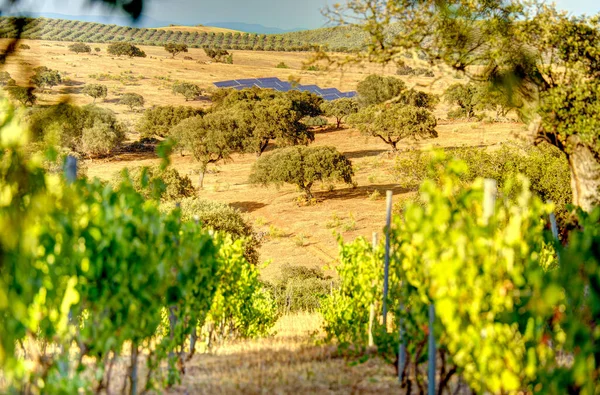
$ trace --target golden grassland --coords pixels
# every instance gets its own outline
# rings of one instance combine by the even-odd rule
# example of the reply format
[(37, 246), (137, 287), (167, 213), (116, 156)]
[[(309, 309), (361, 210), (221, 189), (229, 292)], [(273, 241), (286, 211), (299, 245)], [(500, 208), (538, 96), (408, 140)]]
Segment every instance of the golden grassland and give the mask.
[[(322, 127), (316, 134), (315, 145), (332, 145), (349, 157), (355, 166), (357, 187), (342, 185), (318, 185), (314, 187), (318, 204), (311, 206), (299, 206), (296, 199), (300, 194), (292, 185), (279, 188), (264, 188), (252, 185), (247, 180), (256, 156), (234, 154), (229, 161), (210, 167), (199, 196), (230, 204), (242, 211), (259, 231), (267, 232), (267, 236), (260, 252), (263, 260), (272, 262), (262, 271), (266, 279), (278, 275), (283, 264), (323, 267), (336, 263), (338, 234), (348, 241), (360, 236), (371, 237), (372, 232), (381, 230), (384, 223), (385, 190), (393, 190), (396, 197), (408, 192), (398, 186), (393, 173), (394, 159), (385, 143), (375, 138), (363, 136), (358, 130), (343, 127), (340, 131)], [(189, 102), (171, 93), (171, 85), (176, 80), (193, 82), (210, 91), (213, 82), (235, 78), (275, 76), (285, 80), (290, 76), (306, 84), (316, 84), (323, 87), (335, 87), (343, 91), (354, 90), (358, 82), (371, 73), (394, 75), (395, 67), (372, 64), (355, 65), (323, 72), (301, 70), (311, 55), (304, 53), (234, 51), (234, 65), (211, 63), (202, 49), (191, 49), (187, 55), (195, 60), (184, 60), (182, 54), (174, 59), (160, 47), (140, 47), (148, 54), (146, 58), (120, 58), (107, 55), (105, 44), (99, 44), (100, 54), (74, 54), (67, 49), (69, 43), (25, 40), (32, 49), (20, 50), (9, 58), (4, 68), (21, 84), (27, 84), (33, 68), (42, 65), (58, 70), (68, 79), (66, 83), (40, 95), (39, 104), (51, 104), (65, 99), (81, 105), (91, 103), (92, 99), (80, 93), (82, 88), (87, 83), (101, 83), (108, 86), (109, 96), (97, 105), (112, 109), (130, 128), (129, 140), (135, 141), (139, 136), (133, 128), (141, 114), (118, 104), (118, 93), (137, 92), (144, 96), (147, 108), (153, 105), (187, 105), (205, 107), (210, 105), (209, 97)], [(524, 129), (523, 124), (439, 121), (439, 138), (418, 143), (407, 142), (400, 145), (400, 149), (431, 146), (435, 147), (484, 146), (502, 143)], [(87, 176), (108, 179), (125, 167), (150, 165), (158, 161), (153, 153), (121, 153), (102, 160), (87, 160)], [(408, 85), (439, 94), (450, 84), (460, 80), (438, 70), (442, 78), (401, 77)], [(173, 154), (172, 165), (180, 172), (190, 176), (197, 186), (196, 165), (191, 157)], [(448, 108), (443, 102), (435, 111), (436, 116), (443, 119)], [(286, 63), (290, 69), (275, 68), (280, 61)]]
[[(381, 232), (385, 218), (385, 190), (392, 190), (397, 201), (412, 192), (401, 189), (393, 172), (395, 161), (386, 144), (375, 138), (365, 136), (355, 129), (344, 127), (340, 130), (325, 127), (317, 130), (314, 145), (333, 145), (353, 161), (356, 187), (345, 185), (315, 185), (316, 205), (300, 206), (296, 200), (300, 194), (294, 187), (264, 188), (248, 184), (248, 177), (256, 155), (233, 154), (230, 161), (211, 167), (198, 194), (203, 198), (227, 203), (240, 209), (257, 230), (266, 234), (260, 253), (262, 260), (271, 262), (262, 271), (263, 278), (271, 279), (279, 275), (284, 264), (324, 268), (330, 272), (336, 261), (338, 235), (348, 241), (360, 236), (370, 238), (373, 232)], [(354, 90), (358, 82), (371, 73), (393, 75), (396, 67), (364, 64), (321, 72), (302, 70), (311, 55), (304, 53), (233, 51), (234, 65), (212, 63), (200, 48), (174, 58), (160, 47), (141, 46), (148, 56), (144, 58), (115, 58), (106, 53), (107, 44), (92, 44), (102, 52), (77, 55), (68, 51), (68, 42), (25, 41), (32, 49), (17, 51), (3, 67), (21, 85), (26, 85), (34, 67), (42, 65), (58, 70), (67, 78), (65, 83), (40, 96), (39, 104), (50, 104), (65, 100), (81, 105), (91, 103), (92, 99), (81, 94), (82, 87), (90, 82), (108, 85), (109, 96), (96, 104), (112, 109), (129, 127), (128, 141), (136, 141), (139, 137), (134, 127), (141, 114), (118, 104), (118, 96), (128, 91), (144, 95), (146, 108), (156, 105), (188, 105), (208, 108), (213, 82), (234, 78), (265, 77), (294, 78), (304, 84), (316, 84), (322, 87), (335, 87), (343, 91)], [(194, 357), (182, 384), (170, 390), (174, 393), (362, 393), (400, 392), (392, 366), (376, 357), (357, 365), (337, 352), (334, 346), (316, 346), (314, 340), (321, 337), (319, 316), (314, 314), (283, 316), (277, 325), (275, 336), (266, 339), (229, 344)], [(400, 144), (400, 149), (433, 147), (492, 146), (514, 138), (524, 130), (524, 125), (516, 123), (453, 122), (440, 120), (437, 139), (417, 143), (407, 142)], [(108, 179), (123, 168), (158, 163), (154, 153), (118, 153), (107, 158), (86, 161), (87, 176)], [(441, 78), (401, 77), (409, 86), (439, 94), (452, 83), (459, 82), (452, 74), (438, 70)], [(171, 86), (176, 80), (197, 83), (209, 93), (200, 100), (189, 102), (171, 93)], [(172, 155), (172, 166), (182, 174), (189, 175), (197, 187), (196, 165), (191, 156)], [(449, 107), (442, 102), (434, 112), (442, 120)], [(276, 68), (283, 61), (289, 68)], [(7, 40), (0, 40), (0, 47), (7, 44)]]

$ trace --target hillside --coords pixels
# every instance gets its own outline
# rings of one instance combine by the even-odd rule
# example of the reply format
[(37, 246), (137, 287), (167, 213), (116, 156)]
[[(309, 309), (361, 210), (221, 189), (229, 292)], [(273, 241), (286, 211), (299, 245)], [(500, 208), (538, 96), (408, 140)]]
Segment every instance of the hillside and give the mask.
[(200, 25), (194, 26), (176, 26), (170, 25), (172, 26), (155, 28), (154, 30), (160, 30), (176, 32), (202, 33), (238, 33), (243, 34), (243, 32), (236, 30), (226, 28), (209, 26)]
[[(240, 50), (293, 51), (310, 51), (315, 46), (327, 46), (331, 51), (350, 50), (360, 47), (364, 41), (364, 35), (345, 27), (320, 29), (280, 34), (259, 34), (245, 33), (228, 29), (213, 27), (193, 27), (179, 26), (160, 28), (139, 28), (63, 19), (33, 18), (27, 20), (21, 37), (22, 39), (100, 43), (120, 42), (124, 41), (142, 45), (162, 46), (167, 43), (184, 43), (193, 48), (218, 48)], [(17, 34), (14, 17), (0, 17), (0, 38), (15, 38)]]

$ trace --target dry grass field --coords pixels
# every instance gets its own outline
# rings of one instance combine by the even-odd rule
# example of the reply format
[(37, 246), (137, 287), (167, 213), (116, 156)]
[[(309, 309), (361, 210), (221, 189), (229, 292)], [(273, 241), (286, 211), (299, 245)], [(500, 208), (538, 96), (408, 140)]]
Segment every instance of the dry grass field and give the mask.
[[(408, 192), (399, 187), (393, 173), (395, 158), (381, 140), (366, 137), (354, 129), (343, 127), (340, 131), (325, 127), (317, 131), (314, 145), (333, 145), (353, 161), (357, 187), (345, 185), (318, 185), (314, 188), (317, 205), (299, 206), (296, 199), (300, 194), (294, 187), (262, 188), (248, 184), (251, 166), (257, 158), (253, 155), (233, 155), (229, 162), (210, 167), (202, 189), (197, 192), (201, 197), (230, 204), (243, 212), (258, 231), (267, 233), (260, 251), (262, 260), (271, 262), (262, 271), (263, 278), (269, 279), (279, 275), (282, 266), (288, 264), (331, 269), (337, 257), (337, 233), (348, 241), (360, 236), (370, 238), (373, 232), (380, 232), (384, 224), (386, 190), (393, 190), (396, 200)], [(343, 91), (354, 90), (358, 82), (371, 73), (394, 75), (395, 67), (370, 64), (320, 72), (302, 70), (310, 55), (305, 53), (233, 51), (234, 65), (211, 63), (202, 49), (190, 49), (188, 61), (182, 53), (174, 59), (161, 47), (140, 47), (148, 54), (146, 58), (117, 58), (107, 55), (105, 44), (91, 45), (102, 49), (100, 53), (77, 55), (68, 51), (68, 42), (25, 41), (32, 49), (18, 51), (4, 67), (19, 84), (27, 84), (32, 68), (42, 65), (58, 70), (67, 78), (66, 83), (40, 95), (39, 104), (52, 104), (66, 99), (81, 105), (91, 103), (92, 99), (80, 93), (86, 83), (101, 83), (108, 86), (109, 94), (105, 101), (96, 104), (112, 109), (130, 128), (129, 141), (138, 139), (134, 126), (141, 114), (117, 104), (119, 93), (134, 92), (144, 95), (146, 108), (156, 105), (188, 105), (202, 107), (210, 106), (209, 95), (213, 82), (236, 78), (276, 76), (286, 81), (290, 76), (304, 84), (316, 84), (322, 87), (335, 87)], [(264, 340), (229, 345), (210, 354), (196, 356), (183, 384), (172, 391), (176, 393), (291, 393), (369, 393), (398, 391), (391, 366), (376, 358), (355, 367), (328, 346), (315, 346), (310, 334), (320, 328), (317, 316), (283, 317), (275, 337)], [(490, 146), (509, 140), (523, 131), (524, 125), (516, 123), (451, 122), (443, 120), (449, 107), (441, 103), (435, 113), (439, 119), (438, 138), (415, 144), (420, 147)], [(86, 163), (88, 176), (108, 179), (125, 167), (149, 165), (158, 161), (153, 153), (121, 153), (105, 159), (90, 160)], [(410, 86), (437, 93), (458, 80), (446, 72), (441, 78), (401, 77)], [(173, 81), (188, 81), (198, 84), (209, 93), (200, 100), (186, 103), (184, 99), (171, 93)], [(197, 165), (191, 157), (174, 154), (171, 163), (180, 173), (189, 175), (197, 187)], [(411, 148), (412, 142), (400, 144), (400, 149)], [(290, 68), (275, 68), (282, 61)]]
[[(336, 130), (325, 128), (317, 132), (314, 144), (335, 146), (352, 160), (355, 167), (357, 187), (338, 185), (331, 192), (328, 185), (316, 186), (317, 206), (300, 207), (295, 200), (299, 195), (294, 187), (264, 188), (250, 185), (247, 180), (255, 155), (233, 155), (231, 161), (211, 167), (199, 192), (202, 197), (231, 204), (245, 213), (257, 229), (269, 233), (261, 251), (262, 260), (273, 262), (264, 269), (265, 278), (277, 275), (281, 266), (286, 264), (322, 267), (335, 262), (337, 251), (336, 232), (348, 240), (361, 236), (371, 237), (372, 232), (381, 230), (384, 222), (385, 190), (392, 189), (396, 196), (406, 192), (397, 186), (393, 174), (394, 159), (384, 142), (372, 137), (366, 137), (356, 130), (347, 128)], [(74, 54), (67, 49), (69, 42), (25, 41), (32, 49), (18, 51), (15, 56), (10, 57), (5, 69), (21, 84), (27, 84), (32, 67), (43, 65), (60, 71), (68, 79), (65, 84), (54, 88), (52, 92), (40, 95), (39, 104), (48, 104), (67, 99), (79, 105), (91, 103), (92, 99), (79, 93), (86, 83), (101, 83), (108, 86), (109, 96), (97, 104), (111, 109), (130, 126), (129, 140), (138, 139), (134, 126), (141, 114), (117, 104), (119, 93), (136, 92), (144, 96), (147, 108), (153, 105), (187, 105), (203, 107), (211, 106), (209, 96), (200, 100), (187, 102), (180, 96), (174, 96), (170, 89), (173, 81), (188, 81), (198, 84), (209, 92), (214, 89), (211, 83), (225, 79), (275, 76), (285, 80), (290, 76), (306, 84), (316, 84), (323, 87), (335, 87), (343, 91), (354, 90), (358, 82), (371, 73), (394, 75), (395, 67), (372, 64), (351, 66), (343, 70), (333, 69), (326, 72), (305, 71), (301, 68), (311, 55), (304, 53), (234, 51), (234, 65), (211, 63), (202, 49), (191, 49), (187, 55), (195, 60), (184, 60), (181, 54), (174, 59), (161, 47), (140, 47), (148, 54), (146, 58), (118, 58), (106, 54), (106, 45), (96, 45), (103, 50), (98, 54)], [(523, 130), (523, 125), (506, 123), (491, 124), (439, 121), (439, 138), (421, 142), (417, 146), (451, 147), (498, 144)], [(125, 154), (87, 162), (88, 176), (108, 179), (125, 167), (148, 165), (158, 161), (153, 154)], [(457, 79), (443, 73), (441, 78), (403, 77), (407, 85), (439, 94)], [(197, 185), (196, 165), (190, 156), (173, 155), (173, 165), (179, 172), (189, 175)], [(444, 118), (448, 107), (442, 103), (436, 110), (436, 116)], [(290, 69), (275, 68), (280, 61), (286, 63)], [(404, 150), (415, 144), (407, 141), (399, 147)]]

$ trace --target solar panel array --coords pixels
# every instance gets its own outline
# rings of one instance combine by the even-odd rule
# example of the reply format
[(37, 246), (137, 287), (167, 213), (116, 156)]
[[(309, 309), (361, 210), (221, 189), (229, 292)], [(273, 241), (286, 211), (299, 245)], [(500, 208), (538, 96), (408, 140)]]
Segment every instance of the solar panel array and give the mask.
[(356, 92), (352, 91), (348, 92), (342, 92), (335, 88), (321, 88), (316, 85), (301, 85), (299, 84), (293, 85), (289, 82), (283, 81), (275, 77), (269, 77), (271, 78), (241, 79), (224, 81), (213, 83), (219, 88), (231, 88), (239, 90), (256, 87), (275, 90), (285, 92), (292, 90), (303, 91), (308, 91), (318, 95), (329, 101), (341, 98), (351, 98), (356, 96)]

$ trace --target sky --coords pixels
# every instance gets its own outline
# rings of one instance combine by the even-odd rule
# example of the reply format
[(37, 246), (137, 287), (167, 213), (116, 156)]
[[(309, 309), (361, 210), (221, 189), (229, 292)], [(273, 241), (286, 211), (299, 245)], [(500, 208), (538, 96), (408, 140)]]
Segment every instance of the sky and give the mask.
[[(171, 23), (190, 24), (204, 24), (212, 22), (241, 22), (285, 29), (305, 28), (309, 29), (323, 27), (327, 21), (320, 12), (327, 4), (328, 0), (146, 0), (144, 14), (154, 19)], [(107, 15), (107, 10), (101, 7), (89, 8), (87, 0), (21, 0), (23, 9), (36, 12), (64, 14), (69, 15)], [(589, 15), (600, 12), (600, 0), (555, 0), (557, 6), (574, 14), (585, 13)], [(329, 0), (330, 4), (335, 1)]]

